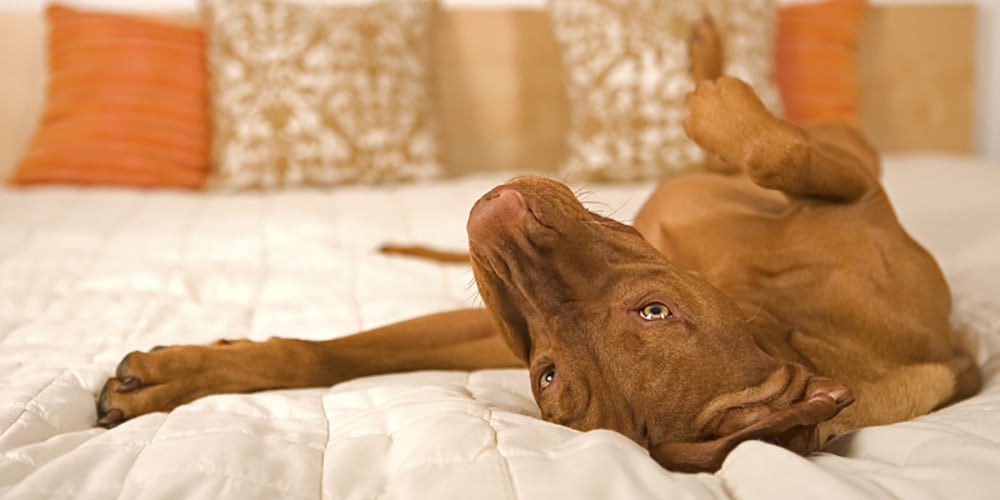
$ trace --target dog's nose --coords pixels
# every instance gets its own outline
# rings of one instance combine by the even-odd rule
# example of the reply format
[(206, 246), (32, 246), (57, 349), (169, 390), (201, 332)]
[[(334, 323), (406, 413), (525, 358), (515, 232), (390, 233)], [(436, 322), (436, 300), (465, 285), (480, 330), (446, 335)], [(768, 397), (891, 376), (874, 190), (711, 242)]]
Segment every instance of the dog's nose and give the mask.
[(500, 185), (495, 187), (484, 195), (482, 196), (482, 200), (491, 201), (501, 197), (505, 195), (508, 196), (512, 196), (521, 197), (520, 193), (513, 188), (507, 185)]
[(483, 195), (474, 205), (469, 216), (467, 230), (471, 242), (482, 243), (500, 238), (504, 234), (509, 234), (518, 226), (523, 225), (524, 215), (528, 213), (527, 205), (522, 194), (515, 189), (502, 184)]
[(491, 190), (481, 197), (474, 205), (470, 214), (470, 223), (473, 219), (494, 218), (494, 217), (503, 219), (514, 217), (526, 211), (526, 205), (523, 195), (515, 189), (505, 185), (501, 185)]
[(502, 185), (495, 187), (481, 197), (484, 200), (492, 200), (498, 197), (504, 190), (508, 190), (507, 186)]

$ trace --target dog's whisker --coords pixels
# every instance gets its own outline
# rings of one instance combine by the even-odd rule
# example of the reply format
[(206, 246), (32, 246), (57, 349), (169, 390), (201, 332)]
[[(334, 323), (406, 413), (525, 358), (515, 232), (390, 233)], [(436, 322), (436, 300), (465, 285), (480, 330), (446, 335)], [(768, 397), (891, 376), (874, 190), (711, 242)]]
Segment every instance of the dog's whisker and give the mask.
[(591, 210), (596, 213), (605, 212), (609, 210), (610, 206), (605, 202), (597, 200), (581, 200), (581, 204), (589, 209), (593, 206), (599, 207), (599, 210)]
[(466, 291), (468, 292), (463, 302), (470, 305), (475, 308), (486, 308), (486, 305), (478, 291), (474, 286), (470, 286)]
[(594, 195), (594, 191), (593, 191), (586, 185), (582, 185), (573, 190), (573, 192), (575, 197), (582, 202), (587, 198)]
[(746, 323), (751, 323), (759, 316), (762, 311), (763, 307), (763, 304), (758, 303), (757, 308), (753, 315), (743, 321)]
[(606, 216), (609, 217), (614, 218), (615, 214), (619, 212), (627, 205), (631, 202), (631, 199), (629, 199), (624, 201), (615, 208), (609, 212)]
[(467, 291), (474, 290), (476, 287), (476, 282), (474, 278), (474, 277), (469, 279), (465, 287), (466, 292)]

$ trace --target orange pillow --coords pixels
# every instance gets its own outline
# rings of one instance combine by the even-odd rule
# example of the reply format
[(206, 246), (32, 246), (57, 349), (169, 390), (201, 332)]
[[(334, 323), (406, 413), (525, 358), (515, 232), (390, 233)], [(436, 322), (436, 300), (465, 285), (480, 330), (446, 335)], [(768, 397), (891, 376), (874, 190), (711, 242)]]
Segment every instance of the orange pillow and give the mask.
[(209, 129), (207, 81), (203, 33), (197, 28), (176, 26), (123, 15), (87, 12), (52, 5), (47, 10), (49, 29), (48, 51), (50, 78), (46, 105), (38, 128), (9, 182), (22, 185), (42, 183), (124, 185), (150, 187), (198, 187), (203, 183), (209, 168)]
[(777, 19), (776, 74), (784, 105), (786, 118), (795, 123), (804, 124), (822, 121), (840, 121), (856, 125), (860, 122), (857, 113), (859, 94), (858, 70), (854, 59), (867, 4), (865, 0), (828, 0), (818, 3), (792, 5), (779, 8)]

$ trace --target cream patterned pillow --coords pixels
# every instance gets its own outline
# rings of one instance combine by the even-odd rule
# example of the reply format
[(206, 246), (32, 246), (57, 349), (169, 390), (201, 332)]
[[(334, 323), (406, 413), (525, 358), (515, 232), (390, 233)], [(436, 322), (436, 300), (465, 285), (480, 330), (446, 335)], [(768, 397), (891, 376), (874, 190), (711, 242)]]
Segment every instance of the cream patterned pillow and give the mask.
[(213, 130), (211, 187), (226, 189), (269, 188), (298, 184), (325, 185), (392, 182), (435, 177), (440, 171), (430, 97), (430, 27), (434, 5), (432, 0), (201, 0), (208, 38), (207, 57), (210, 71)]
[(774, 112), (780, 112), (780, 100), (773, 74), (773, 55), (775, 8), (772, 0), (549, 0), (554, 31), (561, 53), (570, 105), (570, 129), (567, 137), (569, 153), (561, 168), (563, 177), (576, 180), (625, 180), (656, 179), (701, 165), (703, 153), (684, 133), (682, 122), (686, 115), (684, 96), (695, 87), (689, 71), (688, 40), (695, 25), (707, 15), (711, 16), (722, 35), (725, 57), (724, 73), (742, 78), (752, 84), (767, 106)]

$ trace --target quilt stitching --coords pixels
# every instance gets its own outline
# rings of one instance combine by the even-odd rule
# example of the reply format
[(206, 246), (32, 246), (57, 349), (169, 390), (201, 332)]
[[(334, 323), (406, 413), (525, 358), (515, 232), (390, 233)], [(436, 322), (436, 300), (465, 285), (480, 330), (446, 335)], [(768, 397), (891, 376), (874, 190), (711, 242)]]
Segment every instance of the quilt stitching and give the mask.
[(289, 445), (298, 446), (312, 449), (316, 451), (323, 451), (323, 449), (317, 445), (299, 441), (295, 441), (279, 435), (270, 434), (265, 436), (243, 429), (232, 427), (224, 427), (226, 428), (206, 429), (202, 429), (188, 433), (179, 433), (171, 434), (169, 439), (179, 439), (190, 438), (196, 436), (204, 436), (226, 434), (235, 434), (254, 438), (265, 442), (274, 440), (283, 442)]
[[(950, 440), (955, 438), (981, 440), (985, 440), (994, 443), (1000, 443), (1000, 440), (992, 438), (982, 433), (973, 432), (954, 423), (937, 420), (932, 423), (925, 422), (926, 417), (922, 417), (903, 424), (911, 427), (924, 428), (938, 435), (928, 439), (921, 443), (915, 444), (907, 457), (906, 462), (909, 462), (910, 456), (919, 448), (935, 441)], [(979, 409), (984, 413), (992, 413), (991, 409)]]
[(191, 211), (191, 215), (187, 218), (181, 226), (176, 234), (178, 242), (177, 257), (173, 262), (170, 271), (180, 279), (184, 293), (182, 300), (187, 300), (196, 304), (201, 302), (199, 290), (194, 284), (189, 273), (185, 272), (184, 264), (188, 255), (190, 255), (192, 247), (192, 230), (197, 220), (202, 217), (202, 213), (204, 210), (204, 203), (198, 203), (196, 210)]
[(326, 438), (320, 458), (319, 477), (319, 488), (317, 494), (317, 498), (322, 498), (324, 490), (324, 482), (326, 462), (326, 455), (331, 443), (332, 434), (330, 431), (332, 424), (327, 411), (325, 398), (320, 397), (319, 402), (325, 422)]
[[(205, 416), (214, 415), (224, 415), (248, 418), (257, 420), (263, 422), (272, 422), (276, 417), (282, 421), (301, 421), (314, 420), (318, 418), (317, 416), (298, 416), (287, 414), (278, 415), (256, 412), (248, 412), (232, 410), (221, 408), (200, 408), (192, 406), (189, 404), (182, 407), (184, 415), (201, 415)], [(252, 395), (234, 395), (229, 394), (225, 395), (207, 396), (206, 398), (219, 396), (220, 397), (252, 397)], [(324, 393), (319, 396), (324, 396), (328, 393)]]
[(349, 300), (352, 308), (352, 313), (354, 317), (354, 325), (357, 332), (365, 329), (364, 319), (362, 315), (362, 307), (359, 298), (359, 282), (360, 278), (359, 273), (360, 266), (358, 264), (359, 258), (352, 252), (350, 255), (352, 262), (348, 270), (349, 274), (347, 278), (350, 284), (349, 286), (350, 294)]
[[(282, 487), (270, 482), (258, 479), (248, 475), (236, 473), (229, 470), (215, 469), (196, 466), (189, 466), (157, 472), (151, 475), (175, 475), (179, 472), (186, 472), (191, 471), (203, 474), (237, 480), (264, 489), (273, 490), (282, 494), (279, 498), (313, 498), (311, 497), (292, 493), (287, 487)], [(146, 475), (150, 475), (147, 471)]]
[[(70, 498), (80, 496), (82, 492), (74, 488), (65, 487), (55, 488), (46, 488), (32, 485), (28, 487), (22, 484), (18, 484), (8, 488), (0, 488), (0, 494), (6, 493), (16, 488), (19, 490), (27, 490), (32, 492), (41, 494), (36, 498), (46, 498), (50, 499), (63, 498)], [(110, 486), (97, 490), (99, 491), (103, 490), (112, 491), (114, 488)], [(87, 493), (93, 494), (94, 490), (87, 490)], [(100, 498), (100, 494), (94, 497)]]
[(24, 406), (21, 411), (0, 434), (0, 443), (4, 440), (23, 417), (26, 413), (30, 411), (34, 412), (40, 416), (44, 422), (54, 429), (57, 428), (45, 419), (45, 416), (38, 407), (36, 402), (38, 397), (46, 391), (53, 387), (66, 370), (63, 370), (60, 374), (55, 376), (47, 383), (42, 386), (29, 400), (25, 402)]
[(262, 208), (258, 214), (257, 223), (264, 231), (260, 238), (258, 259), (259, 265), (256, 270), (258, 274), (248, 312), (248, 331), (251, 337), (258, 334), (259, 311), (261, 310), (261, 298), (267, 283), (273, 279), (273, 271), (269, 264), (271, 238), (268, 230), (269, 226), (268, 222), (273, 213), (274, 197), (269, 195), (264, 197), (262, 204)]
[[(268, 482), (256, 479), (250, 476), (216, 469), (208, 469), (201, 467), (182, 467), (175, 469), (165, 470), (152, 475), (172, 475), (182, 472), (192, 471), (214, 476), (238, 480), (261, 488), (275, 491), (281, 493), (280, 498), (313, 498), (307, 496), (294, 494), (286, 488), (282, 488)], [(80, 495), (85, 492), (66, 488), (57, 488), (53, 489), (34, 486), (27, 489), (44, 494), (46, 498), (70, 498)], [(125, 482), (124, 478), (119, 490), (124, 490)], [(86, 490), (85, 493), (93, 493), (93, 490)], [(112, 490), (110, 486), (104, 489)], [(18, 488), (25, 488), (21, 484)], [(120, 491), (116, 498), (120, 498)]]
[(501, 468), (500, 470), (505, 480), (508, 490), (508, 498), (516, 499), (521, 497), (517, 492), (518, 490), (515, 484), (514, 478), (510, 466), (510, 462), (508, 457), (501, 449), (499, 445), (499, 438), (498, 431), (493, 423), (493, 417), (494, 413), (491, 408), (486, 407), (484, 412), (481, 417), (491, 429), (494, 447), (500, 460)]
[(148, 448), (148, 447), (156, 438), (166, 423), (170, 419), (169, 414), (164, 418), (163, 418), (151, 436), (146, 441), (142, 442), (142, 446), (134, 456), (131, 462), (123, 475), (119, 489), (118, 494), (115, 496), (116, 500), (121, 500), (123, 494), (128, 483), (129, 475), (134, 468), (139, 459)]
[[(362, 413), (342, 422), (336, 430), (338, 431), (347, 430), (361, 422), (369, 421), (374, 414), (384, 415), (384, 409), (389, 408), (394, 410), (398, 410), (407, 406), (423, 406), (429, 403), (425, 401), (421, 402), (410, 403), (403, 405), (390, 405), (382, 404), (364, 409)], [(394, 430), (389, 430), (382, 432), (349, 432), (345, 435), (340, 435), (335, 438), (331, 437), (330, 441), (341, 441), (360, 438), (362, 437), (377, 436), (393, 439), (395, 435), (403, 429), (402, 427)], [(460, 414), (468, 416), (479, 416), (480, 413), (466, 410), (463, 409)], [(457, 412), (460, 410), (449, 410), (453, 412)], [(382, 409), (382, 413), (377, 411)]]

